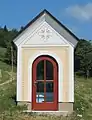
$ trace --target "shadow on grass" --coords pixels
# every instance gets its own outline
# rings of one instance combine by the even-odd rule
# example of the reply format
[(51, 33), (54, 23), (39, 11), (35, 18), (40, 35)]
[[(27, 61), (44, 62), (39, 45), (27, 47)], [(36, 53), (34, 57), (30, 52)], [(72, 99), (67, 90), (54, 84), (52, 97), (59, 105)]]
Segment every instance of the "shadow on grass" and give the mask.
[(17, 107), (16, 95), (10, 97), (15, 103)]

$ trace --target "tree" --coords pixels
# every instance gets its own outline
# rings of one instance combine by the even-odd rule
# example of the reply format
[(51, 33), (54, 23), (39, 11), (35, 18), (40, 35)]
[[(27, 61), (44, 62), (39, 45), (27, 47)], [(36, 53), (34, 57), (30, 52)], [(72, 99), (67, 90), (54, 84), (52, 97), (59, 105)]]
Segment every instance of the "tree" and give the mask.
[[(80, 40), (76, 48), (75, 53), (75, 59), (76, 57), (75, 61), (75, 65), (76, 63), (76, 58), (78, 62), (79, 60), (79, 70), (83, 71), (86, 77), (88, 78), (89, 76), (90, 71), (92, 67), (92, 44), (88, 41), (84, 40)], [(76, 67), (76, 65), (74, 66)]]
[(8, 30), (5, 24), (4, 29), (5, 30), (3, 31), (8, 32)]
[(6, 48), (7, 48), (5, 55), (5, 61), (9, 64), (11, 64), (11, 45), (13, 49), (13, 58), (14, 58), (13, 62), (16, 66), (17, 58), (17, 51), (15, 45), (14, 46), (13, 41), (14, 37), (18, 34), (18, 31), (15, 29), (11, 29), (13, 30), (9, 31), (7, 38), (8, 36), (8, 38), (5, 44), (6, 44)]

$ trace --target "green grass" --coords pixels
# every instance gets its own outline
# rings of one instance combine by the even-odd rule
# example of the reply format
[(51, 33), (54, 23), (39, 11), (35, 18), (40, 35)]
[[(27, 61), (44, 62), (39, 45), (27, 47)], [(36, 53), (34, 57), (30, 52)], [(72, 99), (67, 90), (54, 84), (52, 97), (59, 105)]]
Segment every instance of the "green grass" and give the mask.
[(3, 60), (4, 59), (5, 51), (6, 53), (6, 48), (4, 48), (0, 47), (0, 60)]
[[(12, 67), (4, 62), (0, 61), (0, 68), (1, 70), (10, 72), (12, 68)], [(16, 72), (16, 67), (14, 65), (14, 72)]]
[[(12, 70), (11, 66), (1, 61), (0, 62), (0, 72), (1, 70), (0, 79), (0, 84), (11, 79), (11, 68)], [(13, 74), (15, 77), (16, 73), (15, 75), (16, 71), (16, 67), (14, 67), (14, 72)]]
[[(11, 75), (10, 76), (12, 67), (6, 63), (4, 62), (2, 61), (4, 61), (4, 57), (6, 50), (6, 48), (4, 48), (0, 47), (0, 84), (10, 79)], [(13, 72), (16, 72), (16, 68), (15, 65), (13, 70), (15, 71)]]
[(11, 77), (6, 71), (2, 70), (1, 70), (0, 83), (0, 84), (6, 82), (4, 81), (8, 81), (10, 78)]
[(77, 114), (81, 114), (85, 120), (92, 120), (92, 78), (87, 80), (83, 78), (76, 78), (75, 81), (75, 99), (74, 108), (77, 113)]
[(18, 116), (21, 116), (21, 112), (25, 107), (24, 106), (22, 107), (16, 106), (15, 98), (16, 92), (16, 81), (11, 82), (13, 83), (9, 83), (0, 87), (0, 120), (14, 120), (12, 119), (17, 120), (19, 119)]
[(6, 52), (6, 48), (0, 47), (0, 55), (4, 54)]

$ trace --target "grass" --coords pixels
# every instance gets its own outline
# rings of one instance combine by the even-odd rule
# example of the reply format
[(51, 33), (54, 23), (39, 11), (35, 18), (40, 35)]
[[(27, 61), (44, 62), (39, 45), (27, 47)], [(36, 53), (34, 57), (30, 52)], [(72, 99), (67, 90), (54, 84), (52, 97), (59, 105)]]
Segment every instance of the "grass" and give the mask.
[[(11, 71), (11, 66), (7, 64), (4, 62), (3, 62), (5, 58), (5, 56), (6, 48), (4, 48), (0, 47), (0, 69), (4, 70), (5, 71), (9, 71), (7, 72)], [(16, 72), (16, 67), (14, 65), (14, 72)]]
[(0, 120), (14, 120), (12, 119), (17, 120), (19, 114), (20, 115), (21, 115), (21, 111), (26, 107), (24, 106), (22, 107), (16, 106), (16, 99), (15, 101), (16, 96), (15, 98), (16, 92), (16, 81), (11, 82), (13, 83), (9, 83), (0, 87)]
[[(74, 109), (74, 113), (71, 115), (66, 117), (58, 116), (48, 116), (44, 115), (40, 116), (36, 115), (37, 114), (29, 113), (30, 114), (26, 113), (25, 114), (21, 111), (27, 108), (25, 107), (27, 106), (20, 106), (22, 107), (16, 106), (15, 95), (16, 97), (16, 80), (11, 83), (6, 84), (2, 86), (0, 86), (0, 120), (92, 120), (92, 78), (91, 78), (87, 80), (83, 78), (80, 78), (76, 77), (75, 80), (75, 98)], [(0, 61), (0, 68), (2, 71), (3, 81), (5, 81), (11, 77), (7, 75), (5, 76), (6, 72), (8, 74), (6, 71), (9, 71), (10, 74), (11, 68), (11, 66), (7, 65), (7, 64)]]
[(76, 78), (75, 81), (75, 97), (74, 110), (78, 113), (76, 114), (81, 114), (85, 120), (92, 120), (92, 78), (91, 78), (87, 80), (83, 78)]
[[(11, 66), (1, 61), (0, 62), (0, 84), (6, 81), (10, 80), (11, 74)], [(14, 67), (14, 77), (16, 72), (16, 67)]]
[[(0, 61), (0, 68), (1, 70), (11, 72), (11, 66), (7, 64), (4, 62)], [(14, 65), (14, 72), (16, 72), (16, 67)]]
[(5, 51), (6, 53), (6, 48), (0, 47), (0, 60), (3, 60), (4, 59)]
[(6, 72), (3, 70), (1, 70), (0, 80), (0, 84), (10, 79), (10, 75)]
[[(4, 62), (3, 63), (5, 52), (6, 52), (6, 48), (4, 48), (0, 47), (0, 84), (10, 79), (11, 75), (11, 71), (12, 67)], [(16, 67), (14, 65), (14, 72), (16, 72)]]

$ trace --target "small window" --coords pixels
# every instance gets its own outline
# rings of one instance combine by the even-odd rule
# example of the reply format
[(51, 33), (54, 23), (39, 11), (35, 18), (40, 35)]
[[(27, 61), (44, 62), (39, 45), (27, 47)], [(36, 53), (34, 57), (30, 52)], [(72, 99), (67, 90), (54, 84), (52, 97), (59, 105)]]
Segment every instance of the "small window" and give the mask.
[(44, 80), (44, 60), (40, 61), (37, 65), (37, 69), (36, 67), (37, 73), (37, 78), (36, 76), (37, 80)]
[(50, 61), (46, 60), (46, 80), (53, 80), (53, 65)]

